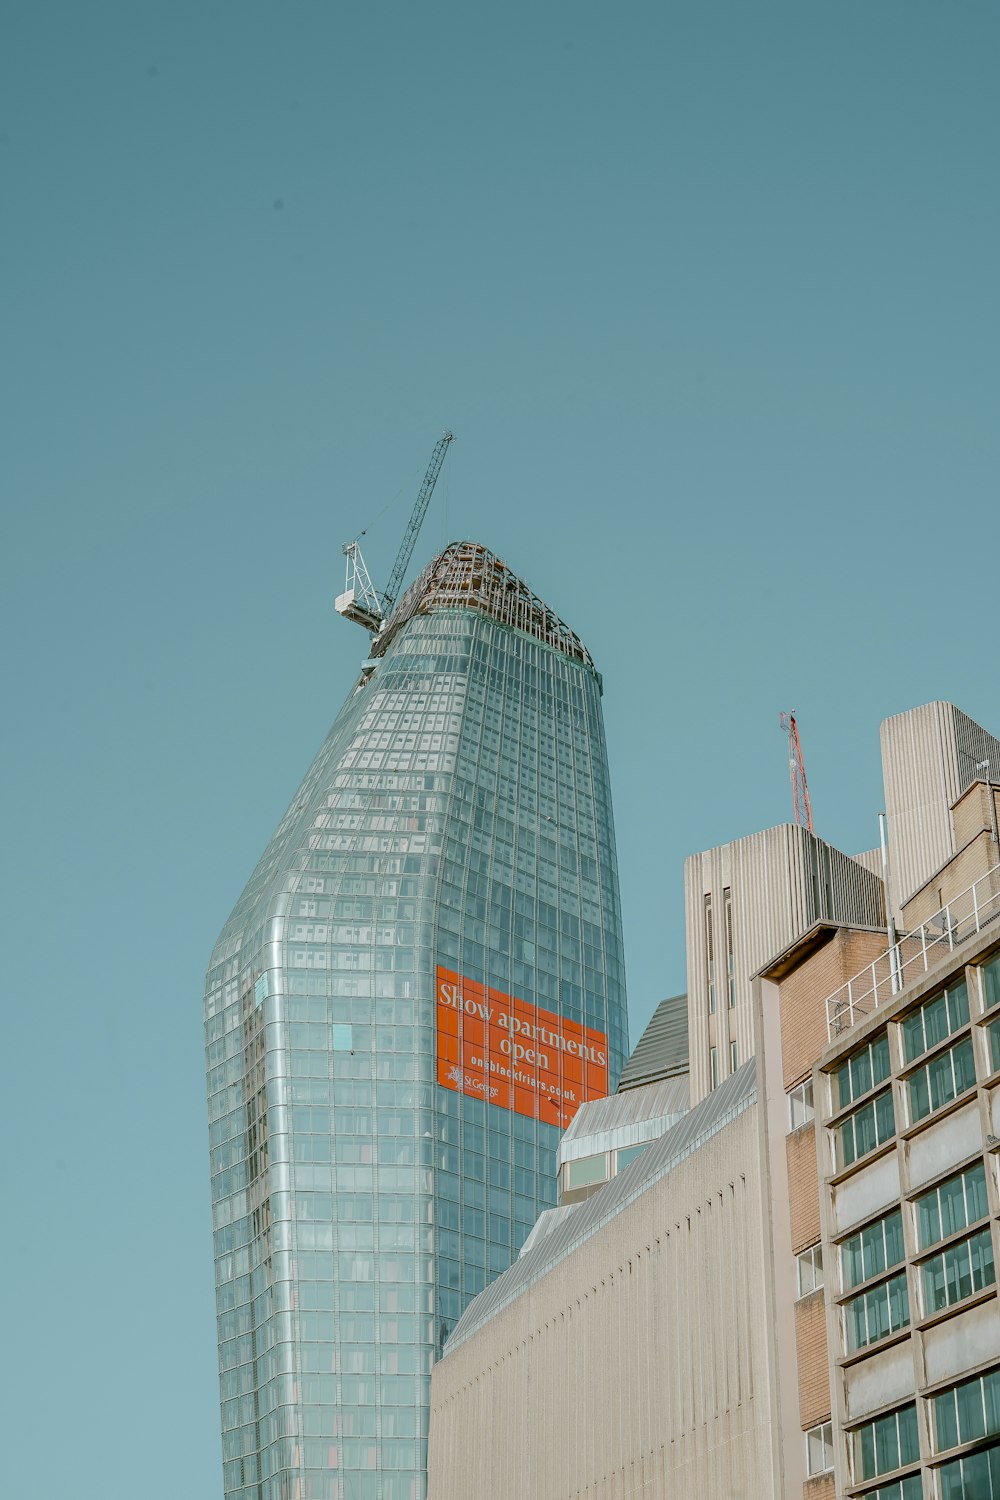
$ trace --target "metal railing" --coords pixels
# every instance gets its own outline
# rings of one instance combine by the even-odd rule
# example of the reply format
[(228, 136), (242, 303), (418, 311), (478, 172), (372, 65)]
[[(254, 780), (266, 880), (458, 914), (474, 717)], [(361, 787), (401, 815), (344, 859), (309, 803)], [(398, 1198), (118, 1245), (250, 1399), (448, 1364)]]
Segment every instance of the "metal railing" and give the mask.
[(925, 972), (948, 952), (1000, 916), (1000, 864), (997, 864), (912, 932), (904, 935), (826, 1000), (828, 1037), (830, 1041), (852, 1027), (894, 997), (918, 972)]

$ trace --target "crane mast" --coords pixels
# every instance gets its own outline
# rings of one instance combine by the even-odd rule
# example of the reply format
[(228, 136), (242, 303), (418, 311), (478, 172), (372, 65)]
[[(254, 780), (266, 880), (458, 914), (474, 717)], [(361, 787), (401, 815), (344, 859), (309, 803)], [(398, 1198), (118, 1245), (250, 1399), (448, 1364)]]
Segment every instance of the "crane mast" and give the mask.
[(402, 582), (409, 564), (422, 523), (449, 446), (454, 439), (451, 431), (446, 431), (435, 446), (387, 585), (382, 596), (382, 611), (384, 618), (388, 618), (396, 602)]
[(344, 544), (342, 550), (346, 559), (345, 590), (335, 599), (335, 607), (339, 613), (361, 625), (374, 635), (378, 633), (392, 612), (413, 553), (417, 538), (449, 446), (455, 438), (451, 431), (446, 431), (435, 446), (396, 558), (387, 586), (380, 596), (373, 584), (362, 554), (358, 538)]

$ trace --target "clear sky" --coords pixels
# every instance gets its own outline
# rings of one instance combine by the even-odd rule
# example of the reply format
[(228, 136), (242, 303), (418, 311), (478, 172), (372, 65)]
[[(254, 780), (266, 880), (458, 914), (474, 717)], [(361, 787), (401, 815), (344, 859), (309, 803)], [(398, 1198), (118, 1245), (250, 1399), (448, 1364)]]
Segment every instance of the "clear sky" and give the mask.
[(80, 1500), (211, 1500), (221, 1494), (201, 1027), (202, 975), (214, 938), (354, 678), (367, 638), (333, 613), (345, 540), (366, 526), (369, 565), (384, 580), (434, 442), (446, 425), (457, 433), (417, 551), (420, 563), (447, 539), (470, 536), (498, 550), (585, 639), (603, 672), (619, 848), (633, 1041), (659, 998), (683, 988), (682, 863), (685, 853), (791, 818), (780, 709), (798, 710), (818, 832), (852, 853), (877, 843), (879, 719), (942, 696), (1000, 733), (996, 640), (1000, 207), (1000, 8), (983, 0), (574, 4), (341, 3), (337, 0), (6, 0), (0, 19), (5, 716), (4, 913), (6, 933), (3, 1487), (12, 1497), (56, 1489)]

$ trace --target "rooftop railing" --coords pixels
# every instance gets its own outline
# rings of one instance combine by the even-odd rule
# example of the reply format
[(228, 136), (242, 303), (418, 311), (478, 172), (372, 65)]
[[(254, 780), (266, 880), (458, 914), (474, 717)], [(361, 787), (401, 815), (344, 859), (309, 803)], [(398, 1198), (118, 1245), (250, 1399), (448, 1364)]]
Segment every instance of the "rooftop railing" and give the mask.
[(997, 864), (912, 932), (900, 935), (895, 943), (828, 998), (826, 1002), (828, 1037), (830, 1041), (853, 1027), (895, 996), (920, 972), (925, 972), (963, 941), (1000, 917), (1000, 864)]

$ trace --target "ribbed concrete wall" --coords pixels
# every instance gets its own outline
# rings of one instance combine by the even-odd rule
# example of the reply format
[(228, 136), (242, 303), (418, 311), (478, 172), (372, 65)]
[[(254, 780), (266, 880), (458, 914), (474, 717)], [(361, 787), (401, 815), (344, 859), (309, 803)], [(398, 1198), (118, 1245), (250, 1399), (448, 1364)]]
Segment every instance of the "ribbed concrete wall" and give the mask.
[(772, 1445), (776, 1440), (756, 1104), (744, 1111), (435, 1366), (433, 1371), (428, 1500), (675, 1500), (679, 1495), (708, 1500), (779, 1497)]
[[(717, 1048), (720, 1081), (730, 1075), (731, 1040), (737, 1042), (737, 1066), (754, 1052), (750, 977), (820, 918), (879, 928), (884, 921), (881, 881), (870, 869), (796, 825), (782, 825), (689, 857), (685, 864), (685, 891), (691, 1097), (694, 1105), (711, 1089), (710, 1048)], [(724, 890), (732, 894), (735, 971), (735, 1008), (728, 1008), (724, 912)], [(710, 1015), (705, 896), (712, 896), (716, 986), (716, 1012)]]
[(949, 809), (965, 789), (984, 774), (977, 765), (987, 760), (990, 779), (1000, 780), (1000, 741), (952, 704), (938, 700), (884, 720), (880, 731), (890, 862), (890, 888), (896, 917), (913, 893), (956, 852)]

